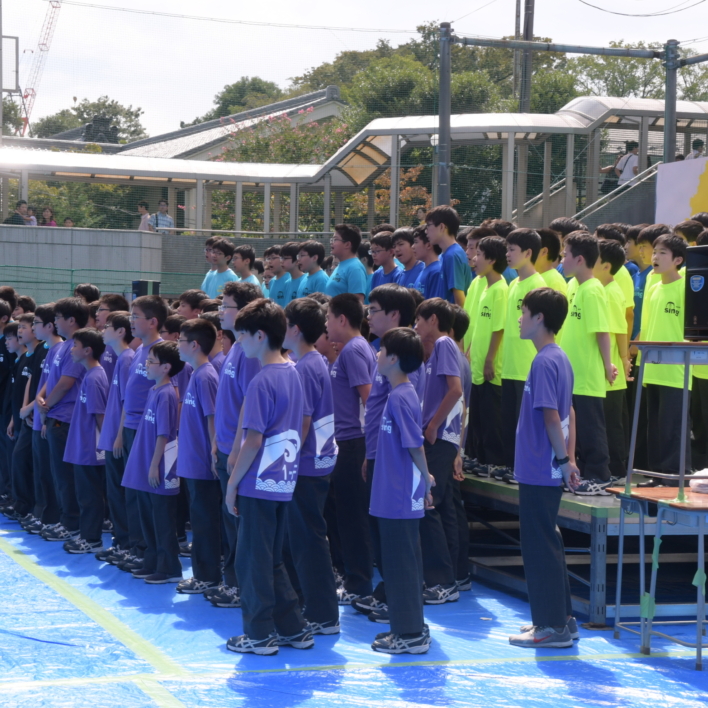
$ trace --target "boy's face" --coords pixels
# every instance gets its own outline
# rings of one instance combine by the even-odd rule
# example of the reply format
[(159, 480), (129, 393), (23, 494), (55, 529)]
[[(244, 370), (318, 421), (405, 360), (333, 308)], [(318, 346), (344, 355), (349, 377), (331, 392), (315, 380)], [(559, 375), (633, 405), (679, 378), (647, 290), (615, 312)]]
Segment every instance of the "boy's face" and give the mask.
[(7, 350), (11, 353), (16, 354), (21, 350), (21, 345), (16, 336), (12, 335), (7, 335), (5, 338)]
[(652, 262), (653, 269), (655, 273), (662, 274), (681, 267), (683, 263), (683, 257), (674, 257), (670, 249), (661, 243), (653, 249)]
[(398, 357), (394, 355), (388, 355), (385, 347), (382, 346), (377, 356), (377, 369), (380, 374), (387, 377), (398, 365)]
[(565, 276), (575, 276), (579, 268), (584, 261), (583, 256), (573, 256), (572, 250), (568, 247), (564, 247), (562, 262)]
[(30, 344), (36, 340), (33, 330), (33, 325), (29, 323), (24, 322), (20, 322), (18, 325), (18, 340), (22, 345), (26, 345)]
[(367, 319), (370, 326), (370, 331), (378, 337), (382, 336), (391, 329), (399, 326), (400, 318), (400, 313), (396, 310), (391, 310), (387, 314), (378, 302), (372, 301), (368, 309)]
[(331, 244), (331, 254), (337, 259), (345, 258), (351, 254), (351, 245), (349, 242), (345, 243), (339, 233), (335, 232), (335, 233), (330, 242)]
[(212, 246), (205, 246), (204, 251), (205, 259), (207, 263), (208, 263), (210, 267), (213, 266), (213, 251), (211, 247)]
[(394, 253), (393, 249), (385, 249), (377, 245), (372, 245), (370, 251), (371, 256), (372, 256), (375, 268), (389, 264), (393, 259)]
[(297, 257), (300, 268), (303, 273), (308, 273), (316, 267), (317, 267), (318, 256), (311, 256), (304, 250), (299, 252)]
[(282, 262), (280, 256), (277, 254), (270, 254), (266, 260), (266, 270), (269, 266), (271, 269), (273, 274), (276, 278), (280, 276), (284, 273)]
[(284, 349), (294, 350), (298, 344), (300, 339), (300, 331), (298, 325), (291, 325), (288, 320), (286, 329), (286, 333), (283, 345)]
[(233, 331), (235, 319), (239, 312), (239, 309), (233, 297), (228, 295), (224, 295), (221, 307), (220, 307), (218, 312), (221, 323), (222, 329), (230, 330)]
[(475, 270), (477, 277), (484, 277), (493, 271), (494, 261), (488, 260), (481, 249), (477, 248), (476, 251)]
[(327, 332), (330, 342), (336, 342), (343, 341), (345, 337), (346, 327), (345, 328), (346, 319), (343, 315), (336, 317), (332, 312), (331, 308), (328, 308), (326, 320), (326, 326)]
[(188, 319), (196, 319), (201, 313), (201, 308), (194, 308), (185, 301), (181, 299), (177, 308), (176, 313), (181, 316), (185, 317)]
[(235, 272), (239, 274), (245, 274), (246, 278), (250, 273), (249, 265), (250, 261), (244, 261), (240, 254), (235, 254), (232, 259), (231, 263)]
[(413, 245), (401, 238), (396, 240), (394, 247), (394, 255), (399, 261), (405, 265), (409, 264), (412, 261), (416, 260), (416, 257), (413, 251)]
[(633, 240), (627, 240), (625, 248), (626, 255), (628, 260), (636, 260), (639, 256), (639, 250), (635, 241)]
[(48, 341), (53, 333), (54, 329), (52, 324), (45, 325), (41, 319), (35, 317), (32, 326), (33, 331), (36, 338), (40, 341)]
[(443, 246), (444, 238), (447, 233), (446, 227), (442, 223), (436, 226), (431, 222), (426, 222), (426, 235), (431, 244), (441, 246)]
[(426, 257), (426, 253), (430, 245), (422, 241), (417, 237), (415, 237), (411, 248), (412, 252), (417, 260), (424, 261)]
[(438, 335), (438, 327), (437, 318), (434, 314), (428, 320), (421, 316), (417, 316), (415, 322), (415, 326), (414, 328), (423, 341), (425, 341), (430, 338)]
[(17, 319), (20, 315), (24, 314), (24, 310), (20, 305), (16, 306), (12, 313), (12, 317), (13, 319)]
[(293, 259), (292, 256), (281, 256), (281, 259), (283, 270), (292, 275), (295, 275), (300, 272), (297, 258)]
[(67, 339), (71, 336), (72, 332), (71, 326), (75, 321), (73, 317), (67, 319), (63, 316), (57, 313), (55, 316), (55, 327), (58, 334), (63, 338)]
[(179, 338), (179, 331), (170, 333), (164, 326), (159, 332), (160, 337), (166, 341), (172, 341), (176, 342)]
[(159, 360), (153, 352), (150, 352), (145, 362), (146, 372), (146, 378), (152, 381), (157, 381), (163, 378), (167, 374), (171, 368), (171, 364), (160, 364)]
[(196, 340), (190, 342), (187, 338), (186, 334), (180, 333), (177, 340), (180, 359), (185, 362), (190, 363), (193, 361), (200, 348)]
[(227, 266), (232, 257), (226, 255), (220, 250), (216, 248), (212, 248), (212, 262), (217, 268)]
[(64, 227), (68, 227), (69, 228), (74, 227), (74, 222), (72, 219), (68, 219), (68, 218), (64, 220)]
[(477, 245), (480, 239), (468, 239), (466, 250), (466, 254), (468, 259), (468, 263), (472, 269), (475, 269), (476, 260), (477, 256)]
[(76, 363), (80, 363), (84, 361), (90, 357), (92, 351), (89, 347), (85, 347), (81, 342), (74, 338), (72, 347), (70, 351), (71, 356), (72, 360)]
[(530, 249), (523, 251), (518, 244), (509, 244), (507, 247), (507, 264), (513, 269), (517, 270), (528, 262), (530, 262), (531, 254)]
[(107, 346), (111, 346), (122, 339), (124, 332), (123, 327), (116, 331), (112, 324), (106, 324), (102, 331), (102, 338), (104, 342)]
[(106, 322), (107, 318), (111, 311), (109, 307), (104, 303), (100, 303), (97, 309), (95, 318), (95, 322), (96, 326), (99, 330), (103, 330), (106, 326)]
[(528, 340), (533, 338), (539, 327), (543, 327), (543, 315), (539, 314), (532, 316), (530, 312), (526, 306), (522, 305), (522, 314), (519, 319), (520, 331), (520, 338), (523, 340)]
[(244, 331), (240, 331), (236, 333), (236, 341), (241, 344), (244, 354), (249, 358), (256, 358), (262, 349), (263, 341), (266, 336), (263, 331), (258, 331), (254, 334)]
[(334, 350), (332, 344), (329, 340), (327, 332), (324, 332), (318, 339), (315, 344), (315, 348), (321, 355), (329, 358)]
[(148, 338), (155, 323), (154, 318), (148, 319), (139, 306), (133, 306), (131, 309), (131, 314), (130, 318), (131, 324), (131, 331), (134, 337), (142, 339)]
[(645, 263), (651, 263), (653, 254), (653, 244), (648, 241), (641, 241), (636, 245), (641, 260)]
[(138, 205), (138, 211), (140, 215), (144, 215), (148, 213), (148, 209), (142, 205)]

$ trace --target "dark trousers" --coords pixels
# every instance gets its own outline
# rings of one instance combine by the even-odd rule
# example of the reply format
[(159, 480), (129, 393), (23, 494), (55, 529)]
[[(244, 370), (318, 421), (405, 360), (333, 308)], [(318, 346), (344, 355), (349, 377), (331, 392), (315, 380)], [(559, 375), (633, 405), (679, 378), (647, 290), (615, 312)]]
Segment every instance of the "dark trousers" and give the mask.
[(35, 496), (33, 472), (32, 443), (32, 429), (22, 421), (19, 429), (16, 433), (16, 441), (12, 456), (12, 492), (14, 503), (14, 510), (21, 515), (24, 516), (34, 511), (35, 505)]
[(603, 402), (604, 398), (574, 394), (572, 400), (576, 417), (576, 453), (579, 469), (583, 478), (600, 481), (608, 481), (610, 477), (609, 456)]
[(603, 403), (609, 456), (609, 467), (611, 475), (619, 478), (626, 477), (628, 459), (629, 445), (628, 435), (630, 431), (629, 424), (629, 416), (625, 389), (615, 391), (608, 391)]
[(339, 453), (332, 475), (331, 482), (334, 492), (336, 515), (344, 567), (344, 586), (347, 591), (362, 596), (372, 595), (373, 554), (371, 545), (368, 512), (370, 500), (367, 493), (367, 486), (362, 477), (362, 467), (365, 460), (365, 438), (361, 437), (350, 440), (338, 441)]
[(282, 550), (287, 521), (287, 510), (290, 503), (239, 496), (236, 503), (240, 519), (236, 557), (236, 571), (240, 582), (242, 617), (244, 634), (255, 640), (263, 640), (276, 630), (281, 636), (292, 636), (302, 631), (306, 624), (300, 612), (297, 595), (293, 589), (283, 562)]
[(307, 620), (318, 623), (324, 623), (338, 620), (339, 614), (336, 586), (331, 564), (324, 510), (330, 484), (331, 475), (315, 476), (298, 476), (293, 497), (287, 508), (287, 524), (290, 554), (306, 610)]
[[(373, 556), (376, 567), (380, 569), (382, 565), (381, 549), (378, 525), (378, 518), (369, 514), (369, 525)], [(367, 459), (367, 486), (369, 498), (371, 497), (375, 468), (375, 459)], [(373, 589), (373, 596), (380, 602), (386, 602), (385, 583), (382, 579)]]
[(693, 435), (692, 458), (695, 469), (703, 469), (708, 467), (708, 380), (699, 378), (694, 376), (691, 398), (691, 415)]
[[(226, 508), (225, 504), (221, 503), (222, 516), (224, 563), (224, 583), (230, 587), (238, 587), (238, 582), (236, 574), (235, 565), (236, 548), (238, 535), (238, 517), (233, 516)], [(222, 499), (225, 499), (226, 495), (229, 476), (227, 472), (227, 463), (228, 455), (219, 451), (218, 450), (216, 467), (220, 480), (222, 495)]]
[[(647, 430), (647, 407), (646, 392), (643, 390), (639, 409), (638, 428), (638, 432), (635, 449), (634, 468), (639, 469), (648, 470), (649, 466), (647, 452), (647, 440), (646, 435), (642, 432)], [(632, 374), (635, 380), (627, 382), (628, 409), (630, 422), (627, 429), (629, 437), (631, 435), (631, 421), (633, 420), (636, 397), (636, 389), (638, 381), (639, 368), (635, 363), (632, 370)]]
[[(511, 379), (502, 379), (501, 392), (501, 430), (503, 450), (503, 464), (510, 469), (514, 468), (516, 432), (521, 406), (525, 382)], [(486, 413), (483, 409), (480, 414), (485, 415)]]
[[(143, 536), (138, 501), (137, 490), (128, 488), (124, 488), (124, 494), (128, 532), (128, 549), (131, 554), (142, 559), (146, 548), (146, 543)], [(127, 461), (134, 442), (137, 430), (123, 427), (123, 446), (124, 464)]]
[[(647, 384), (645, 391), (647, 402), (648, 425), (647, 430), (647, 442), (650, 470), (660, 472), (678, 474), (680, 469), (681, 437), (682, 414), (681, 416), (683, 389), (654, 384)], [(683, 443), (686, 447), (685, 473), (690, 474), (691, 467), (690, 422), (689, 418), (686, 437)], [(688, 412), (690, 417), (690, 400)]]
[(425, 440), (424, 447), (428, 468), (437, 483), (432, 487), (433, 509), (427, 509), (419, 524), (425, 584), (429, 587), (453, 584), (456, 578), (455, 565), (459, 550), (458, 545), (457, 515), (454, 506), (452, 483), (453, 479), (453, 466), (457, 451), (456, 446), (439, 438), (433, 446)]
[(113, 545), (121, 549), (126, 549), (130, 548), (128, 522), (125, 497), (126, 490), (122, 485), (125, 463), (125, 457), (115, 457), (112, 451), (106, 451), (106, 491), (109, 513), (113, 526)]
[(57, 498), (61, 511), (60, 522), (65, 529), (72, 532), (79, 530), (79, 508), (76, 496), (73, 465), (64, 461), (64, 457), (70, 424), (51, 418), (46, 418), (46, 430), (47, 440), (49, 444), (51, 469)]
[(452, 483), (453, 498), (456, 514), (458, 537), (458, 551), (457, 558), (452, 559), (456, 564), (456, 580), (465, 580), (469, 574), (469, 553), (470, 535), (469, 524), (461, 492), (461, 483), (453, 478)]
[(519, 484), (519, 508), (521, 548), (533, 626), (564, 627), (568, 617), (572, 615), (570, 588), (566, 567), (563, 539), (556, 522), (562, 495), (562, 486), (540, 486)]
[(134, 490), (136, 492), (139, 514), (142, 527), (142, 532), (146, 545), (143, 558), (143, 567), (152, 572), (165, 574), (172, 578), (182, 576), (182, 568), (179, 556), (179, 545), (177, 540), (176, 521), (177, 495), (154, 494), (149, 492)]
[(207, 480), (186, 478), (181, 481), (186, 482), (189, 493), (190, 505), (190, 515), (192, 531), (192, 549), (191, 554), (193, 575), (197, 580), (221, 583), (221, 511), (222, 501), (220, 481), (215, 479)]
[(6, 434), (7, 428), (12, 417), (11, 415), (0, 415), (0, 494), (11, 497), (12, 493), (12, 484), (11, 463), (12, 447), (13, 441), (10, 440)]
[(502, 387), (486, 381), (479, 385), (472, 384), (470, 415), (471, 425), (478, 438), (477, 458), (481, 464), (504, 465), (504, 455), (502, 437), (502, 418), (501, 413)]
[(468, 423), (464, 445), (464, 449), (465, 455), (471, 459), (478, 459), (480, 454), (479, 450), (480, 446), (479, 437), (479, 415), (477, 411), (472, 408), (477, 405), (474, 388), (470, 386), (470, 395), (466, 405), (468, 412)]
[(102, 534), (102, 526), (104, 518), (104, 500), (105, 466), (74, 465), (74, 473), (76, 493), (80, 512), (79, 526), (81, 538), (88, 542), (93, 543), (100, 541)]
[(60, 518), (60, 510), (56, 495), (51, 469), (49, 445), (46, 439), (42, 437), (41, 431), (32, 431), (33, 469), (36, 500), (35, 516), (41, 520), (44, 524), (49, 525), (58, 523)]
[(386, 593), (391, 632), (395, 634), (420, 634), (423, 630), (423, 569), (419, 527), (420, 519), (396, 519), (378, 518), (382, 564), (381, 572), (386, 584)]

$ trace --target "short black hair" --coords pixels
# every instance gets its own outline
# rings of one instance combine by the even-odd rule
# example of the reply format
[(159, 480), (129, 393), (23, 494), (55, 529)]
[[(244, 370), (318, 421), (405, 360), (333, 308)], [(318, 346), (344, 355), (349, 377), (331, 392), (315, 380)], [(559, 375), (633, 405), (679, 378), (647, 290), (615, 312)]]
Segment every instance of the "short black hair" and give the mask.
[(6, 301), (10, 306), (12, 312), (17, 306), (17, 299), (18, 295), (14, 288), (10, 286), (0, 286), (0, 299)]
[(696, 240), (696, 245), (708, 245), (708, 229), (703, 230), (698, 236)]
[(416, 288), (412, 287), (407, 288), (413, 298), (415, 306), (415, 312), (419, 306), (425, 299), (422, 293)]
[(379, 304), (386, 314), (392, 311), (399, 311), (399, 327), (409, 327), (413, 325), (414, 321), (416, 308), (415, 301), (409, 289), (403, 286), (393, 283), (389, 283), (377, 287), (372, 290), (369, 295), (369, 303), (375, 302)]
[(215, 326), (210, 322), (202, 318), (188, 320), (181, 325), (180, 330), (180, 334), (184, 335), (189, 343), (196, 342), (204, 355), (210, 354), (215, 345), (217, 334)]
[(105, 293), (99, 298), (99, 302), (107, 307), (111, 312), (118, 311), (129, 311), (129, 304), (125, 297), (119, 294), (113, 293)]
[(517, 229), (517, 225), (510, 221), (502, 219), (490, 219), (483, 222), (482, 226), (484, 227), (491, 228), (495, 233), (497, 235), (503, 238), (507, 238), (508, 234)]
[(454, 320), (452, 328), (453, 337), (456, 342), (461, 342), (469, 329), (470, 323), (470, 317), (466, 310), (457, 304), (452, 304), (451, 307), (454, 314)]
[(221, 237), (223, 238), (217, 238), (211, 245), (212, 250), (217, 250), (224, 254), (224, 255), (228, 257), (228, 262), (230, 262), (235, 250), (234, 244), (228, 239)]
[(418, 308), (416, 312), (416, 318), (419, 317), (428, 321), (435, 314), (438, 321), (438, 330), (447, 334), (453, 327), (455, 315), (450, 304), (446, 300), (436, 297), (424, 301)]
[(344, 293), (332, 297), (329, 303), (329, 308), (335, 317), (344, 316), (352, 328), (360, 331), (365, 314), (363, 303), (356, 294), (348, 293)]
[(685, 265), (688, 245), (685, 240), (678, 236), (671, 234), (666, 234), (657, 238), (654, 242), (653, 247), (663, 246), (670, 250), (673, 258), (682, 257), (682, 265)]
[(674, 226), (674, 232), (677, 234), (682, 234), (689, 243), (695, 243), (698, 236), (705, 228), (701, 223), (695, 220), (686, 220)]
[(199, 319), (205, 320), (211, 323), (216, 328), (217, 332), (222, 331), (221, 321), (218, 312), (210, 311), (206, 311), (208, 312), (203, 312), (199, 315)]
[(357, 225), (341, 223), (334, 227), (334, 232), (341, 237), (342, 241), (350, 244), (351, 251), (354, 255), (357, 253), (362, 240), (361, 231)]
[(302, 334), (305, 342), (308, 344), (313, 345), (326, 330), (326, 315), (322, 306), (312, 298), (304, 297), (292, 301), (285, 307), (285, 315), (289, 326), (297, 326)]
[(231, 281), (224, 284), (223, 295), (230, 297), (234, 300), (239, 309), (243, 309), (247, 304), (263, 297), (261, 289), (253, 283), (249, 283), (237, 281)]
[(692, 149), (696, 150), (699, 149), (705, 145), (703, 144), (705, 144), (703, 140), (699, 138), (697, 138), (692, 141)]
[(292, 241), (286, 243), (281, 246), (280, 251), (280, 255), (281, 259), (290, 258), (295, 262), (298, 254), (301, 249), (301, 243)]
[(17, 322), (9, 322), (5, 327), (3, 331), (3, 337), (12, 337), (17, 338), (18, 330), (18, 326)]
[(673, 234), (672, 230), (667, 224), (651, 224), (640, 231), (640, 232), (637, 238), (637, 243), (647, 242), (653, 245), (657, 238), (665, 234)]
[(512, 245), (517, 245), (522, 251), (531, 250), (531, 262), (535, 263), (542, 246), (541, 238), (536, 230), (527, 228), (517, 228), (509, 233), (506, 238), (507, 244)]
[(628, 152), (639, 147), (639, 143), (636, 141), (631, 140), (626, 142), (626, 151)]
[(252, 265), (252, 269), (259, 275), (263, 275), (265, 270), (264, 261), (260, 258), (256, 258)]
[(149, 350), (157, 359), (161, 365), (168, 364), (170, 365), (169, 377), (173, 378), (183, 370), (185, 363), (180, 359), (178, 346), (176, 342), (170, 341), (161, 341), (152, 345)]
[(99, 361), (106, 348), (101, 332), (94, 328), (83, 328), (78, 330), (73, 334), (72, 338), (77, 341), (85, 348), (91, 348), (93, 359)]
[(312, 299), (322, 306), (327, 306), (331, 300), (331, 296), (324, 293), (318, 292), (313, 292), (306, 296), (307, 298)]
[(482, 226), (471, 229), (467, 235), (467, 242), (469, 246), (469, 241), (478, 241), (485, 237), (490, 236), (498, 236), (497, 232), (493, 229), (488, 226)]
[(20, 206), (24, 204), (25, 206), (27, 203), (27, 201), (21, 199), (16, 202), (16, 209), (20, 207)]
[(190, 289), (180, 294), (178, 298), (178, 302), (185, 302), (191, 309), (201, 309), (201, 304), (203, 301), (208, 299), (208, 295), (203, 291), (199, 289)]
[(602, 263), (611, 263), (610, 273), (614, 276), (626, 262), (626, 255), (623, 247), (618, 241), (612, 240), (604, 240), (599, 242), (599, 258)]
[(244, 331), (253, 335), (260, 331), (266, 333), (269, 349), (279, 351), (282, 347), (286, 332), (286, 318), (283, 309), (270, 299), (261, 298), (248, 304), (238, 312), (235, 322), (235, 331)]
[(7, 317), (8, 321), (9, 321), (12, 315), (14, 308), (6, 300), (0, 299), (0, 321), (3, 317)]
[(460, 218), (458, 213), (453, 207), (445, 205), (440, 205), (430, 210), (425, 216), (424, 222), (431, 223), (436, 226), (444, 224), (449, 234), (454, 237), (457, 235), (460, 225)]
[(593, 268), (599, 256), (599, 242), (597, 238), (587, 232), (581, 231), (570, 233), (566, 238), (565, 243), (566, 250), (570, 250), (573, 257), (583, 256), (587, 268)]
[[(41, 320), (44, 326), (51, 324), (56, 332), (55, 321), (55, 316), (54, 303), (47, 303), (38, 306), (36, 309), (34, 314), (35, 318)], [(0, 317), (4, 314), (0, 311)], [(4, 302), (1, 299), (0, 302)]]
[(34, 320), (35, 316), (34, 312), (25, 312), (17, 317), (17, 322), (32, 325)]
[(456, 238), (457, 243), (462, 247), (465, 248), (467, 247), (468, 239), (469, 234), (475, 229), (471, 226), (461, 227), (458, 232)]
[(187, 321), (186, 317), (176, 314), (167, 317), (163, 325), (166, 331), (171, 334), (179, 333), (181, 328), (182, 324)]
[(499, 236), (487, 236), (480, 240), (477, 247), (484, 255), (486, 259), (493, 262), (493, 267), (494, 271), (500, 274), (504, 272), (508, 266), (507, 257), (507, 243), (505, 239)]
[(587, 227), (582, 222), (570, 217), (560, 217), (555, 219), (549, 224), (549, 228), (559, 233), (563, 237), (575, 231), (587, 231)]
[[(422, 224), (414, 228), (414, 239), (418, 239), (422, 243), (429, 243), (429, 238), (428, 240), (425, 224)], [(437, 244), (433, 244), (433, 250), (436, 255), (440, 255), (442, 253), (442, 249)]]
[(619, 222), (617, 223), (610, 224), (619, 230), (625, 237), (627, 233), (632, 226), (633, 225)]
[(368, 240), (364, 240), (359, 244), (357, 251), (357, 257), (366, 261), (369, 267), (373, 268), (373, 256), (369, 253), (371, 245)]
[(145, 295), (137, 298), (132, 302), (131, 307), (139, 307), (147, 319), (155, 318), (157, 322), (157, 330), (161, 329), (170, 313), (170, 311), (164, 299), (158, 295)]
[(648, 224), (640, 224), (631, 226), (626, 232), (625, 237), (627, 242), (632, 241), (637, 243), (639, 235), (643, 229), (650, 225)]
[(379, 246), (385, 250), (393, 250), (393, 241), (392, 234), (388, 232), (381, 232), (370, 238), (371, 245), (375, 245)]
[(167, 206), (169, 206), (169, 203), (167, 199), (162, 198), (158, 200), (158, 206), (163, 203)]
[(80, 297), (70, 297), (68, 298), (63, 298), (57, 301), (54, 306), (55, 316), (59, 315), (66, 319), (73, 317), (77, 326), (82, 329), (87, 326), (89, 315), (89, 308)]
[[(256, 258), (255, 251), (252, 246), (243, 244), (235, 247), (233, 252), (233, 256), (239, 255), (244, 261), (249, 260), (249, 268), (251, 268)], [(213, 249), (216, 244), (212, 246)]]
[(130, 344), (134, 338), (132, 334), (130, 323), (130, 316), (128, 311), (113, 311), (108, 314), (106, 321), (107, 325), (111, 325), (115, 329), (124, 329), (124, 333), (123, 340), (126, 344)]
[(392, 241), (395, 246), (397, 241), (403, 241), (408, 243), (411, 245), (413, 244), (414, 236), (414, 232), (413, 228), (408, 227), (405, 227), (394, 230), (392, 237)]
[(326, 252), (323, 244), (315, 240), (308, 240), (299, 244), (299, 252), (304, 251), (310, 257), (317, 257), (317, 263), (321, 268), (325, 258)]
[(415, 331), (408, 327), (398, 327), (390, 330), (384, 334), (381, 340), (381, 348), (386, 350), (386, 355), (394, 355), (398, 357), (399, 366), (402, 372), (408, 374), (418, 370), (424, 361), (424, 350), (421, 338)]
[(550, 262), (555, 262), (560, 257), (561, 247), (562, 246), (560, 237), (556, 231), (546, 228), (536, 230), (541, 239), (541, 247), (547, 249), (547, 257)]
[(100, 299), (101, 293), (99, 288), (95, 285), (91, 283), (84, 283), (76, 286), (73, 292), (74, 296), (81, 297), (85, 299), (87, 303), (95, 302)]
[(623, 246), (626, 244), (626, 235), (614, 224), (601, 224), (595, 228), (595, 234), (598, 239), (610, 240), (618, 242)]
[(568, 310), (568, 302), (565, 295), (548, 287), (544, 287), (535, 289), (526, 294), (522, 302), (522, 307), (525, 306), (532, 316), (539, 314), (543, 314), (545, 328), (554, 334), (559, 332), (567, 316)]
[(36, 308), (36, 301), (31, 297), (27, 295), (20, 295), (17, 299), (16, 307), (22, 308), (23, 313), (33, 313)]
[(266, 248), (263, 255), (264, 259), (274, 255), (279, 256), (280, 254), (280, 247), (278, 246), (271, 246), (267, 248)]
[(216, 299), (211, 299), (207, 298), (207, 299), (201, 301), (199, 308), (202, 312), (200, 313), (203, 314), (213, 312), (218, 312), (218, 310), (221, 305), (221, 301)]
[(704, 228), (708, 229), (708, 212), (699, 212), (690, 217), (692, 221), (697, 221), (703, 224)]
[(141, 202), (140, 200), (137, 204), (138, 207), (143, 207), (147, 210), (149, 210), (149, 204), (147, 201), (143, 200)]
[(395, 229), (395, 226), (389, 223), (383, 223), (374, 226), (370, 229), (369, 234), (371, 238), (379, 233), (386, 232), (394, 233)]

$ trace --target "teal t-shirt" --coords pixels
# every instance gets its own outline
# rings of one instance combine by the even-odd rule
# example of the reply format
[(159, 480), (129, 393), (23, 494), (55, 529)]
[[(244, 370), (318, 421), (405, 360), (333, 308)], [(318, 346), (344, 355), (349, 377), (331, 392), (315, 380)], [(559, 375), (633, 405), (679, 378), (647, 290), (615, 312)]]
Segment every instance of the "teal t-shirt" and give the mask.
[(345, 293), (362, 294), (366, 296), (368, 294), (366, 269), (358, 258), (354, 257), (341, 262), (335, 269), (327, 284), (325, 293), (332, 297)]
[(288, 284), (291, 280), (291, 277), (289, 273), (285, 273), (277, 279), (272, 279), (270, 283), (270, 287), (269, 291), (270, 297), (277, 304), (284, 308), (287, 303), (285, 296)]
[(298, 281), (299, 285), (297, 292), (297, 298), (304, 297), (316, 292), (325, 293), (329, 278), (324, 270), (320, 270), (315, 273), (306, 275)]
[(227, 268), (222, 274), (213, 269), (207, 273), (202, 283), (201, 288), (209, 297), (210, 299), (214, 299), (219, 295), (223, 294), (224, 285), (228, 282), (237, 281), (240, 279), (231, 269)]
[(291, 278), (287, 284), (285, 290), (285, 304), (282, 306), (284, 307), (290, 302), (298, 297), (298, 291), (299, 287), (301, 287), (307, 276), (303, 274), (300, 278), (294, 279)]
[(251, 283), (257, 286), (261, 291), (262, 293), (262, 290), (260, 282), (257, 278), (257, 277), (252, 274), (245, 278), (240, 281), (246, 283)]

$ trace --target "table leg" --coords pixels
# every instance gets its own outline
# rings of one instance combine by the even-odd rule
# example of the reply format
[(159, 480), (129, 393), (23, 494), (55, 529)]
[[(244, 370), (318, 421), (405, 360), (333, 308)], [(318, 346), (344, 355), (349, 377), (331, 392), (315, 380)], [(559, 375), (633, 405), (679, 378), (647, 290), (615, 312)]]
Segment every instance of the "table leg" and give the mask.
[[(637, 502), (639, 517), (639, 554), (640, 562), (639, 566), (640, 586), (640, 605), (646, 589), (645, 568), (645, 516), (646, 502)], [(643, 651), (645, 647), (649, 647), (646, 643), (646, 620), (642, 617), (640, 611), (640, 651)]]
[(696, 670), (702, 670), (702, 651), (703, 631), (705, 616), (705, 559), (704, 554), (705, 514), (699, 515), (698, 540), (698, 550), (697, 617), (696, 660)]
[[(655, 606), (656, 592), (656, 585), (658, 569), (658, 552), (657, 555), (657, 563), (652, 562), (652, 572), (650, 584), (650, 598), (648, 616), (645, 621), (646, 623), (645, 635), (646, 639), (642, 648), (642, 653), (649, 655), (651, 651), (651, 636), (653, 617), (653, 607)], [(664, 509), (660, 505), (659, 507), (656, 519), (655, 546), (660, 543), (663, 525)]]
[[(615, 613), (614, 626), (614, 639), (620, 639), (620, 630), (619, 625), (621, 621), (621, 593), (622, 579), (623, 559), (624, 543), (625, 507), (625, 500), (621, 500), (619, 527), (618, 550), (617, 578), (616, 583)], [(631, 502), (626, 503), (631, 504)]]
[(593, 516), (591, 526), (591, 555), (590, 600), (590, 623), (604, 626), (606, 622), (606, 570), (607, 548), (607, 519)]

